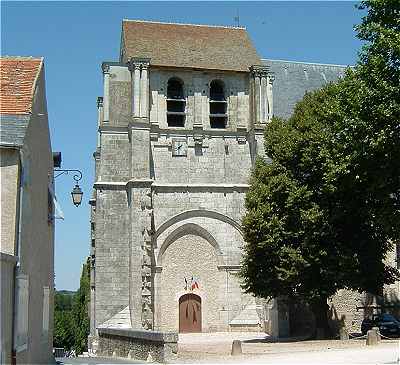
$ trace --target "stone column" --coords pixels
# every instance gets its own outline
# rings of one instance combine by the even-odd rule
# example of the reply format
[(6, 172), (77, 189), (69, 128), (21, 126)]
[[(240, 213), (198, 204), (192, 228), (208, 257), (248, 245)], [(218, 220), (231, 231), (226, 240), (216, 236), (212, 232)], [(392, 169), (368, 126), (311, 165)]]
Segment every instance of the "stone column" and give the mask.
[(200, 77), (196, 75), (193, 79), (193, 101), (193, 125), (197, 127), (203, 127), (203, 98), (202, 94), (203, 82), (204, 82), (201, 76)]
[(97, 135), (97, 148), (101, 147), (100, 146), (100, 130), (99, 130), (102, 119), (103, 109), (103, 97), (98, 97), (97, 99), (98, 117), (97, 124), (98, 128)]
[(272, 88), (269, 92), (268, 86), (269, 84), (268, 82), (269, 70), (267, 66), (259, 65), (255, 65), (250, 68), (253, 80), (253, 94), (252, 98), (253, 102), (253, 114), (254, 112), (253, 120), (256, 125), (261, 125), (266, 123), (269, 119), (269, 102), (272, 91)]
[(140, 64), (135, 62), (134, 67), (134, 71), (132, 80), (133, 82), (132, 88), (133, 92), (132, 94), (133, 102), (132, 100), (133, 110), (133, 116), (136, 117), (140, 117)]
[(103, 63), (102, 68), (103, 73), (104, 77), (104, 82), (103, 103), (103, 122), (109, 122), (109, 86), (110, 74), (109, 69), (110, 71), (110, 66), (106, 64)]
[(266, 74), (263, 74), (261, 78), (261, 123), (266, 123), (268, 119), (268, 107), (267, 88), (267, 79)]
[(140, 116), (143, 118), (147, 118), (149, 113), (148, 108), (149, 100), (148, 85), (149, 81), (148, 76), (148, 64), (146, 63), (142, 63), (141, 68), (141, 75), (140, 96)]
[(261, 92), (260, 94), (261, 88), (261, 79), (259, 73), (257, 72), (254, 76), (254, 115), (255, 123), (260, 125), (261, 119), (260, 120), (261, 115)]
[(150, 58), (133, 58), (128, 62), (128, 66), (131, 72), (132, 88), (132, 116), (135, 118), (148, 119), (149, 115), (149, 83), (148, 70), (150, 62)]
[(275, 75), (271, 73), (269, 73), (267, 79), (266, 92), (267, 92), (268, 112), (268, 120), (269, 122), (272, 118), (273, 114), (273, 88), (272, 90), (274, 79), (275, 81)]

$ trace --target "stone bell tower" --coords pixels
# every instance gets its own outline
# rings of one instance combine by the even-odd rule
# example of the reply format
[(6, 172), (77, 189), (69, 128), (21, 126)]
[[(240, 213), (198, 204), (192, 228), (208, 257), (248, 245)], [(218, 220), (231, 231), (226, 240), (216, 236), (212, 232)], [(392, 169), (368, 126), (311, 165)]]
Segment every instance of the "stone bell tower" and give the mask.
[(263, 153), (263, 130), (273, 115), (272, 81), (273, 76), (268, 67), (263, 65), (244, 28), (132, 21), (123, 21), (120, 61), (103, 63), (104, 94), (98, 105), (98, 146), (95, 154), (96, 170), (92, 208), (91, 336), (96, 339), (99, 329), (178, 331), (263, 331), (265, 317), (263, 304), (250, 295), (243, 293), (237, 276), (244, 243), (240, 221), (245, 211), (244, 201), (251, 169), (257, 155)]

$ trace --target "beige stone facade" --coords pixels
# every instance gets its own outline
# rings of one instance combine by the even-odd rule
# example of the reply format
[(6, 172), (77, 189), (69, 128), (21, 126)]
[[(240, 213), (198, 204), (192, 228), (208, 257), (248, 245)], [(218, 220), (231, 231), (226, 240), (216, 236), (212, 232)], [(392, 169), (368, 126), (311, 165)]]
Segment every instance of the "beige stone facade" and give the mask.
[[(17, 364), (39, 364), (52, 362), (54, 266), (54, 237), (53, 202), (49, 190), (53, 184), (53, 164), (47, 114), (43, 60), (38, 60), (27, 58), (12, 58), (10, 68), (14, 75), (19, 72), (20, 81), (27, 73), (36, 72), (32, 78), (30, 101), (25, 112), (19, 111), (16, 115), (13, 108), (9, 113), (3, 107), (0, 117), (1, 135), (0, 139), (1, 181), (1, 278), (2, 291), (1, 320), (2, 324), (1, 343), (1, 363), (10, 364), (13, 352)], [(2, 98), (7, 91), (3, 89), (1, 94)], [(6, 57), (1, 64), (8, 62)]]

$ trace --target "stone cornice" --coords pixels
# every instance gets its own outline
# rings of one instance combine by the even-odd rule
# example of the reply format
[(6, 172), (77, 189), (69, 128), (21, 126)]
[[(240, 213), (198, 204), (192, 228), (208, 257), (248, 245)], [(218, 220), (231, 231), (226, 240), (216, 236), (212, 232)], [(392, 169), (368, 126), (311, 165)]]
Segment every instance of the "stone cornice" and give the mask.
[(129, 180), (126, 184), (126, 188), (129, 189), (137, 187), (150, 187), (154, 182), (154, 180), (150, 179), (131, 179), (133, 180)]
[(165, 183), (157, 182), (151, 179), (133, 179), (125, 182), (123, 181), (98, 181), (94, 183), (94, 188), (97, 189), (120, 190), (124, 190), (129, 189), (136, 187), (151, 187), (155, 190), (185, 189), (192, 190), (200, 189), (219, 190), (240, 190), (247, 191), (250, 185), (246, 184), (206, 184), (197, 183), (192, 184), (180, 183)]
[[(165, 136), (171, 137), (178, 136), (191, 136), (198, 135), (199, 131), (197, 128), (193, 129), (184, 129), (164, 128), (160, 128), (156, 125), (147, 122), (141, 121), (132, 121), (123, 126), (104, 124), (100, 125), (99, 130), (101, 133), (108, 134), (127, 134), (129, 131), (129, 129), (134, 130), (149, 130), (154, 133), (154, 137)], [(224, 130), (216, 130), (204, 129), (200, 131), (204, 138), (212, 138), (216, 137), (225, 138), (235, 138), (238, 136), (247, 136), (248, 132), (246, 127), (238, 127), (236, 131)]]
[(218, 270), (223, 271), (221, 270), (230, 271), (238, 271), (240, 270), (242, 266), (240, 265), (217, 265)]
[(12, 264), (14, 264), (18, 261), (18, 257), (13, 255), (8, 254), (1, 252), (0, 253), (0, 262), (8, 262)]
[(237, 191), (246, 192), (249, 188), (249, 184), (199, 184), (201, 183), (195, 184), (173, 183), (164, 183), (154, 182), (151, 188), (155, 191), (183, 191), (181, 190), (190, 191), (202, 190), (211, 191), (219, 191), (223, 192), (230, 191)]
[(94, 189), (99, 190), (105, 189), (108, 190), (126, 190), (126, 182), (122, 182), (102, 181), (98, 181), (93, 184)]
[(146, 118), (135, 118), (134, 120), (129, 122), (128, 126), (128, 130), (150, 130), (150, 124)]

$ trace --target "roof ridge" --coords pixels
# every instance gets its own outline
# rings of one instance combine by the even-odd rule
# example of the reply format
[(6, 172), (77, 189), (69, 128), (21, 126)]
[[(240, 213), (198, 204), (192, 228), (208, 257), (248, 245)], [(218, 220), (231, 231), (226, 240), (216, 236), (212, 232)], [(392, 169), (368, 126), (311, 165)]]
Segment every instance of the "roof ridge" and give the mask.
[(43, 68), (44, 62), (44, 57), (41, 57), (40, 60), (40, 64), (38, 68), (34, 79), (32, 84), (31, 95), (31, 99), (30, 112), (32, 112), (32, 108), (34, 99), (34, 96), (35, 90), (37, 86), (37, 82), (39, 78), (39, 76)]
[(13, 60), (30, 61), (42, 61), (43, 63), (43, 57), (25, 56), (15, 56), (3, 55), (5, 56), (0, 56), (0, 59), (3, 60)]
[(199, 24), (188, 23), (168, 22), (155, 21), (147, 20), (127, 19), (123, 19), (122, 21), (130, 22), (147, 23), (159, 24), (174, 25), (186, 25), (200, 27), (206, 27), (213, 28), (211, 27), (218, 28), (235, 29), (242, 30), (246, 30), (246, 27), (238, 26), (217, 25)]
[(273, 59), (261, 58), (261, 61), (265, 61), (282, 62), (298, 64), (315, 65), (322, 66), (341, 67), (355, 67), (351, 65), (328, 64), (326, 63), (306, 62), (298, 61), (283, 60), (279, 59)]

